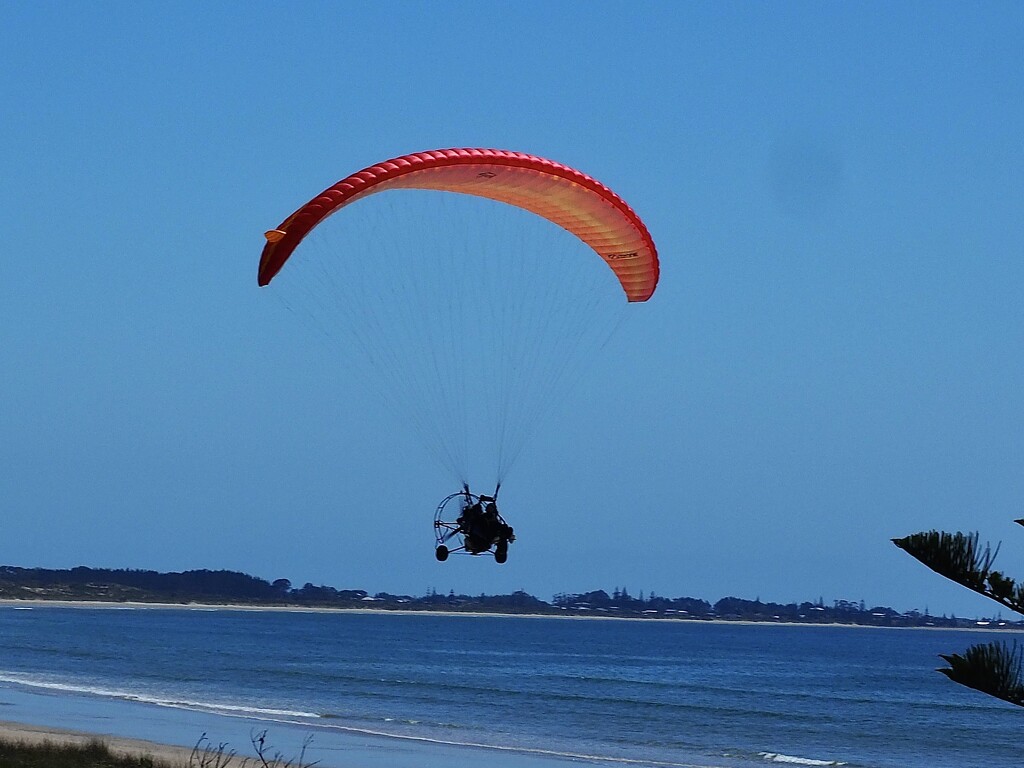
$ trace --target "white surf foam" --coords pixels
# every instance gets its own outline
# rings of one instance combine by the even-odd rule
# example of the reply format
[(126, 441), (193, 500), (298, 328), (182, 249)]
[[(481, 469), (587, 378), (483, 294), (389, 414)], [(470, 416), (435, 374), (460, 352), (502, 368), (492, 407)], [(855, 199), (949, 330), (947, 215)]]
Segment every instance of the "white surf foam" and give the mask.
[(8, 683), (30, 688), (124, 700), (160, 706), (216, 713), (256, 717), (288, 717), (308, 719), (315, 719), (321, 717), (317, 713), (271, 708), (252, 707), (225, 703), (166, 698), (108, 688), (35, 678), (29, 676), (10, 673), (0, 673), (0, 683)]
[(758, 755), (766, 760), (771, 762), (807, 766), (841, 766), (847, 764), (840, 761), (805, 758), (787, 755), (781, 753), (761, 752)]

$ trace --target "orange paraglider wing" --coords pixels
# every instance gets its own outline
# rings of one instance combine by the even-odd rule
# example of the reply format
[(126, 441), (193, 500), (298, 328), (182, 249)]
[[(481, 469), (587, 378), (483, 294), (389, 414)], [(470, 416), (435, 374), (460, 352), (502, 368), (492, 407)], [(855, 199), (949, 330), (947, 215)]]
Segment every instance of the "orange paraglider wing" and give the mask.
[(628, 204), (603, 184), (578, 171), (555, 162), (527, 154), (502, 150), (462, 148), (437, 150), (406, 155), (374, 165), (339, 181), (289, 216), (275, 229), (267, 231), (258, 273), (259, 286), (268, 285), (306, 235), (325, 218), (358, 199), (389, 189), (422, 189), (454, 192), (488, 198), (528, 210), (564, 228), (591, 247), (614, 271), (630, 302), (646, 301), (653, 294), (660, 274), (656, 248), (645, 225)]

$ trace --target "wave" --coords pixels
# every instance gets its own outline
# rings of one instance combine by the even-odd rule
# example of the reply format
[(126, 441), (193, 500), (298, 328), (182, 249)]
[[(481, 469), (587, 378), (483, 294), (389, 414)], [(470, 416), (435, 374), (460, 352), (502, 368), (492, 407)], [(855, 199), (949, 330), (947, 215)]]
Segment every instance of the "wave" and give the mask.
[(805, 758), (787, 755), (781, 753), (763, 752), (759, 752), (759, 756), (770, 762), (805, 766), (840, 766), (847, 764), (840, 761)]
[[(99, 686), (42, 679), (16, 673), (0, 672), (0, 683), (44, 691), (115, 699), (130, 702), (206, 713), (215, 715), (291, 725), (300, 725), (328, 731), (454, 747), (490, 750), (520, 754), (528, 754), (628, 766), (649, 766), (653, 768), (718, 768), (708, 763), (695, 763), (624, 757), (524, 746), (512, 746), (457, 739), (447, 739), (429, 735), (396, 733), (387, 729), (340, 723), (344, 716), (333, 713), (319, 713), (275, 708), (246, 706), (225, 703), (161, 697)], [(422, 721), (411, 719), (382, 718), (383, 722), (396, 725), (423, 726)]]
[(79, 684), (45, 680), (12, 673), (0, 673), (0, 683), (6, 683), (35, 689), (108, 698), (167, 707), (219, 714), (244, 716), (257, 718), (264, 717), (288, 717), (306, 719), (317, 719), (322, 716), (317, 713), (283, 709), (254, 707), (218, 702), (196, 701), (184, 699), (166, 698), (129, 691)]
[[(363, 727), (319, 724), (320, 728), (343, 731), (349, 733), (447, 746), (472, 748), (520, 754), (527, 754), (603, 763), (639, 766), (651, 766), (657, 768), (719, 768), (707, 763), (688, 763), (640, 758), (631, 758), (531, 747), (498, 745), (469, 741), (463, 741), (419, 735), (397, 734)], [(822, 763), (822, 765), (842, 765), (842, 763)]]

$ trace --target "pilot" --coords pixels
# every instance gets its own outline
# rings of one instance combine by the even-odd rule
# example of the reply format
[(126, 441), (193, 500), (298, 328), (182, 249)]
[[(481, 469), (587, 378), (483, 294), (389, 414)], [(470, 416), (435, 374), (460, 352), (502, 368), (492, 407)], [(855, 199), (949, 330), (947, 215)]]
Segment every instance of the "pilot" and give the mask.
[(490, 548), (493, 538), (489, 535), (491, 527), (488, 523), (487, 517), (480, 502), (476, 501), (465, 508), (457, 520), (460, 530), (464, 533), (466, 540), (466, 549), (472, 553), (480, 553)]

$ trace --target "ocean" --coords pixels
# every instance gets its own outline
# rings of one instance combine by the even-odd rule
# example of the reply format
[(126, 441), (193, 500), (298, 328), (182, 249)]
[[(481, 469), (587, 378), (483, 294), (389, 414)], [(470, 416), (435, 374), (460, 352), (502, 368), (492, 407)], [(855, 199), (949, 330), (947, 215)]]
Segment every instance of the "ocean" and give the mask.
[(286, 757), (295, 757), (308, 738), (307, 758), (327, 768), (484, 764), (521, 768), (568, 763), (744, 768), (774, 765), (846, 765), (852, 768), (961, 768), (1024, 765), (1024, 711), (953, 684), (936, 672), (940, 653), (957, 652), (998, 635), (979, 631), (711, 623), (670, 620), (616, 620), (465, 615), (279, 611), (233, 609), (33, 606), (0, 606), (0, 719), (192, 746), (205, 734), (208, 741), (251, 755), (250, 737), (260, 731)]

